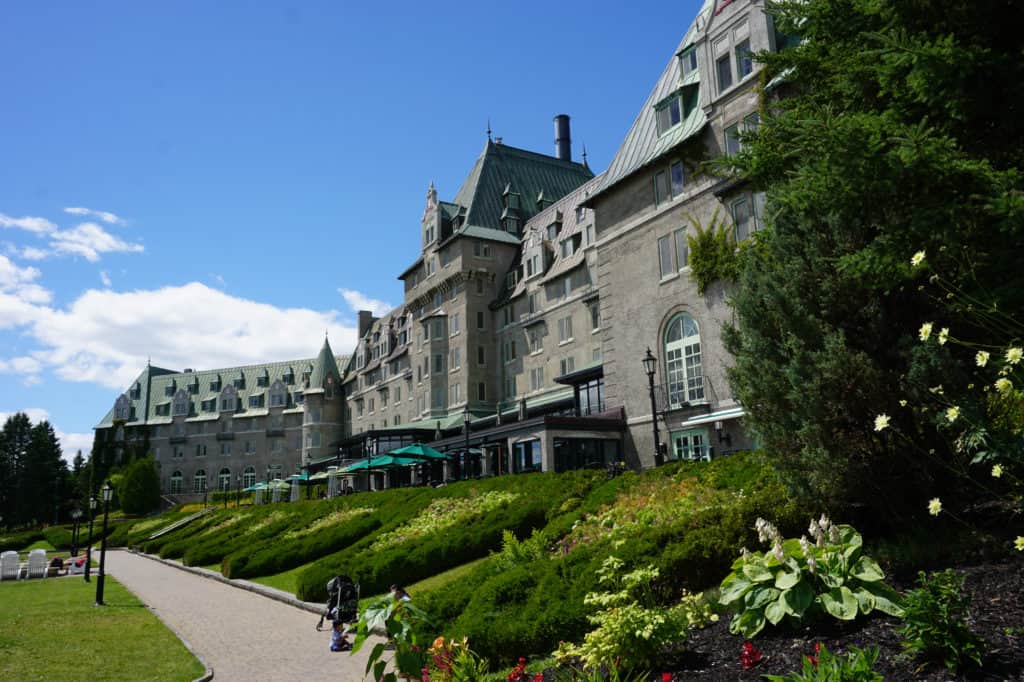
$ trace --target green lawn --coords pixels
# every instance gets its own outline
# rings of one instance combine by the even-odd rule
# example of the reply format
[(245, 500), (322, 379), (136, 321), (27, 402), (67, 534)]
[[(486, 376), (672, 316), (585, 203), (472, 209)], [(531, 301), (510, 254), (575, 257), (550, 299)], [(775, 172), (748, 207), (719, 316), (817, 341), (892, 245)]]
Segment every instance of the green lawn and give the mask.
[(150, 611), (119, 583), (107, 575), (105, 585), (105, 607), (94, 607), (95, 582), (86, 584), (81, 579), (63, 578), (0, 583), (0, 679), (19, 680), (97, 679), (185, 681), (194, 679), (203, 673), (204, 667)]

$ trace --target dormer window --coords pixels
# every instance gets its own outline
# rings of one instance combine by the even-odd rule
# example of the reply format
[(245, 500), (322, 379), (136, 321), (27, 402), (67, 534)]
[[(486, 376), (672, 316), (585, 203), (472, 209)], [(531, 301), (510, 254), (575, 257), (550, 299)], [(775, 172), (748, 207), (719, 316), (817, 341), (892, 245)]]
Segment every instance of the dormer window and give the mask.
[(225, 412), (234, 412), (237, 408), (237, 393), (233, 386), (227, 386), (222, 392), (220, 398), (220, 411)]
[(170, 384), (165, 387), (164, 393), (166, 397), (172, 397), (176, 390), (176, 383), (172, 380)]
[(685, 78), (698, 69), (698, 59), (697, 52), (695, 47), (690, 47), (682, 52), (679, 56), (682, 75)]
[(131, 414), (131, 404), (129, 398), (122, 394), (115, 403), (114, 412), (114, 419), (116, 420), (129, 421)]
[(141, 385), (137, 382), (132, 388), (129, 396), (131, 400), (137, 400), (141, 398)]
[(659, 104), (656, 112), (658, 133), (660, 136), (676, 125), (682, 120), (682, 105), (679, 95), (675, 94), (667, 100)]
[(242, 374), (233, 380), (233, 386), (237, 389), (244, 389), (246, 384), (244, 374)]
[(215, 379), (211, 380), (209, 387), (209, 391), (219, 392), (222, 387), (222, 382), (219, 374)]
[(265, 370), (262, 375), (257, 377), (257, 387), (269, 387), (269, 377)]
[(506, 216), (503, 220), (503, 229), (507, 232), (518, 235), (519, 233), (519, 219), (514, 216)]
[(270, 396), (270, 407), (285, 407), (287, 403), (287, 392), (283, 383), (278, 381), (274, 383), (269, 392)]
[(182, 391), (178, 391), (174, 398), (172, 408), (173, 416), (187, 416), (190, 411), (191, 404), (188, 393), (183, 390)]

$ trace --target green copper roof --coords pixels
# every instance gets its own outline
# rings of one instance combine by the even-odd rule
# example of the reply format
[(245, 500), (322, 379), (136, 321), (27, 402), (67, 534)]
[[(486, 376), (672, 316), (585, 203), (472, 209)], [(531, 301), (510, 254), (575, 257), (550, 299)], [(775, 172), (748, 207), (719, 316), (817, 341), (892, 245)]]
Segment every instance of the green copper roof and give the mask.
[(465, 224), (494, 229), (501, 229), (501, 216), (504, 209), (503, 192), (506, 187), (520, 196), (519, 215), (523, 223), (537, 212), (536, 198), (542, 192), (547, 200), (557, 200), (593, 177), (593, 172), (581, 164), (488, 141), (483, 152), (478, 158), (452, 203), (467, 209)]
[(322, 389), (326, 380), (329, 375), (333, 376), (335, 382), (339, 382), (341, 376), (333, 353), (330, 346), (329, 341), (325, 338), (324, 343), (316, 359), (313, 364), (313, 368), (309, 378), (308, 386), (312, 389)]
[(591, 195), (596, 196), (670, 151), (680, 143), (701, 131), (707, 120), (699, 101), (686, 118), (662, 134), (658, 134), (655, 106), (684, 86), (688, 88), (700, 87), (699, 69), (682, 78), (678, 53), (693, 43), (708, 23), (707, 19), (714, 3), (710, 0), (706, 0), (683, 38), (648, 97), (607, 170), (603, 181)]

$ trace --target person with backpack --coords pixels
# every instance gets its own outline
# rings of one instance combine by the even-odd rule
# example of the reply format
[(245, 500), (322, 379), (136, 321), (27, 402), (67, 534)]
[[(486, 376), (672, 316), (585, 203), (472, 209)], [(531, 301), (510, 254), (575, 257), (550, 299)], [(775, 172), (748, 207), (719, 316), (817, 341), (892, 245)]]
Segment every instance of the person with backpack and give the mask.
[(346, 575), (339, 575), (331, 579), (327, 584), (328, 597), (316, 629), (321, 632), (325, 619), (329, 619), (332, 624), (332, 632), (330, 650), (334, 652), (347, 651), (351, 650), (352, 646), (347, 637), (357, 619), (359, 595), (359, 586)]

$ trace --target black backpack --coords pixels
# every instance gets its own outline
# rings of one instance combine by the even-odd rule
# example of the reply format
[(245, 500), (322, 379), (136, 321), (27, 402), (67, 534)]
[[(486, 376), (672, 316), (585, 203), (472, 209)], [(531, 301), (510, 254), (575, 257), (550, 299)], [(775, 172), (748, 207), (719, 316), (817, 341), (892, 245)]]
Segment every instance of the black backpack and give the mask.
[(350, 623), (356, 620), (358, 612), (359, 587), (348, 575), (338, 575), (330, 580), (327, 584), (328, 597), (317, 629), (321, 627), (325, 618), (336, 624), (341, 622)]

